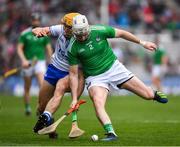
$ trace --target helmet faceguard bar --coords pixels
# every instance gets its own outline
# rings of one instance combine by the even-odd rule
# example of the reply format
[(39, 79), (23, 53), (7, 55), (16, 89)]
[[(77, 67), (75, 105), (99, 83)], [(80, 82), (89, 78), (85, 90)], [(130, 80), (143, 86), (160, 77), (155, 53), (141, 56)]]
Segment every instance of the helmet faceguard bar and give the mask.
[(75, 29), (73, 27), (73, 34), (78, 35), (88, 34), (87, 33), (89, 34), (89, 25), (83, 28)]

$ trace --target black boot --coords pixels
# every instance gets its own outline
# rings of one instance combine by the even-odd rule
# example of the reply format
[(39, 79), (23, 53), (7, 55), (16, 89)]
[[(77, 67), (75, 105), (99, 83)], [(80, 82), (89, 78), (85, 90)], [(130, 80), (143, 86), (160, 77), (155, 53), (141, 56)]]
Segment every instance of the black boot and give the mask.
[[(33, 129), (36, 134), (37, 132), (45, 127), (46, 127), (54, 123), (54, 119), (52, 117), (49, 121), (48, 118), (48, 116), (44, 114), (41, 114), (39, 117), (39, 118), (36, 124)], [(55, 132), (51, 132), (53, 133), (48, 134), (50, 139), (57, 139), (58, 138), (58, 134)]]
[(45, 127), (46, 127), (51, 124), (52, 124), (51, 121), (53, 120), (48, 121), (48, 116), (44, 114), (41, 114), (39, 117), (39, 118), (33, 129), (36, 134), (37, 132)]

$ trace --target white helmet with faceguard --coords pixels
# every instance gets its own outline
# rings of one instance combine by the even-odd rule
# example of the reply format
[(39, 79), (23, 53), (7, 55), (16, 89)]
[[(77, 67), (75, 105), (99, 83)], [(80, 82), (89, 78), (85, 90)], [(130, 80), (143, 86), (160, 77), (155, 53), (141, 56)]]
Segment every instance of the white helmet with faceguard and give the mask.
[(87, 37), (89, 35), (90, 29), (88, 21), (85, 15), (78, 15), (74, 17), (73, 20), (73, 25), (72, 27), (73, 33), (76, 39), (81, 40), (79, 41), (84, 41)]

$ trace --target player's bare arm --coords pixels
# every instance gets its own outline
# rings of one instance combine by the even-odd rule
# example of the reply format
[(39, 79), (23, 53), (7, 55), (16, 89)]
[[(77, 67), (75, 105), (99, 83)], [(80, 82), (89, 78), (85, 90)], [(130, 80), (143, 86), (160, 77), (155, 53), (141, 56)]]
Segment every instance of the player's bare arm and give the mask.
[(78, 99), (79, 99), (84, 90), (85, 82), (83, 71), (80, 69), (78, 71)]
[(37, 37), (41, 37), (50, 35), (51, 34), (50, 31), (49, 27), (38, 27), (33, 29), (32, 28), (32, 33)]
[(17, 53), (20, 58), (22, 65), (23, 68), (28, 68), (29, 66), (29, 62), (26, 58), (23, 51), (24, 47), (24, 44), (20, 43), (18, 43), (17, 48)]
[(151, 51), (155, 51), (157, 47), (156, 44), (153, 43), (148, 41), (143, 41), (141, 40), (131, 33), (124, 30), (119, 29), (115, 29), (115, 37), (118, 38), (122, 38), (127, 40), (141, 45), (145, 48)]
[(70, 81), (70, 85), (72, 96), (72, 100), (71, 107), (74, 107), (77, 102), (78, 93), (77, 95), (78, 87), (78, 65), (72, 65), (74, 66), (70, 66), (69, 71)]

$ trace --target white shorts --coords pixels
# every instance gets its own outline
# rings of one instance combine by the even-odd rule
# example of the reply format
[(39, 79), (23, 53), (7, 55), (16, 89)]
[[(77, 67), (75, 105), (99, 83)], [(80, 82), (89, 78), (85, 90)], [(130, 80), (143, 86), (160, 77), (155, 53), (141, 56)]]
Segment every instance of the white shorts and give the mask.
[(34, 74), (43, 73), (44, 74), (46, 70), (46, 61), (42, 60), (44, 61), (37, 61), (37, 62), (32, 68), (32, 66), (26, 69), (23, 69), (22, 72), (23, 76), (33, 76)]
[(158, 77), (162, 77), (164, 74), (163, 70), (161, 65), (154, 65), (152, 69), (152, 76)]
[(109, 90), (113, 88), (117, 89), (117, 85), (120, 85), (124, 83), (130, 79), (134, 76), (129, 70), (127, 70), (125, 66), (117, 60), (115, 62), (109, 70), (99, 75), (93, 76), (88, 77), (86, 80), (87, 89), (89, 89), (93, 86), (100, 86), (105, 88)]

